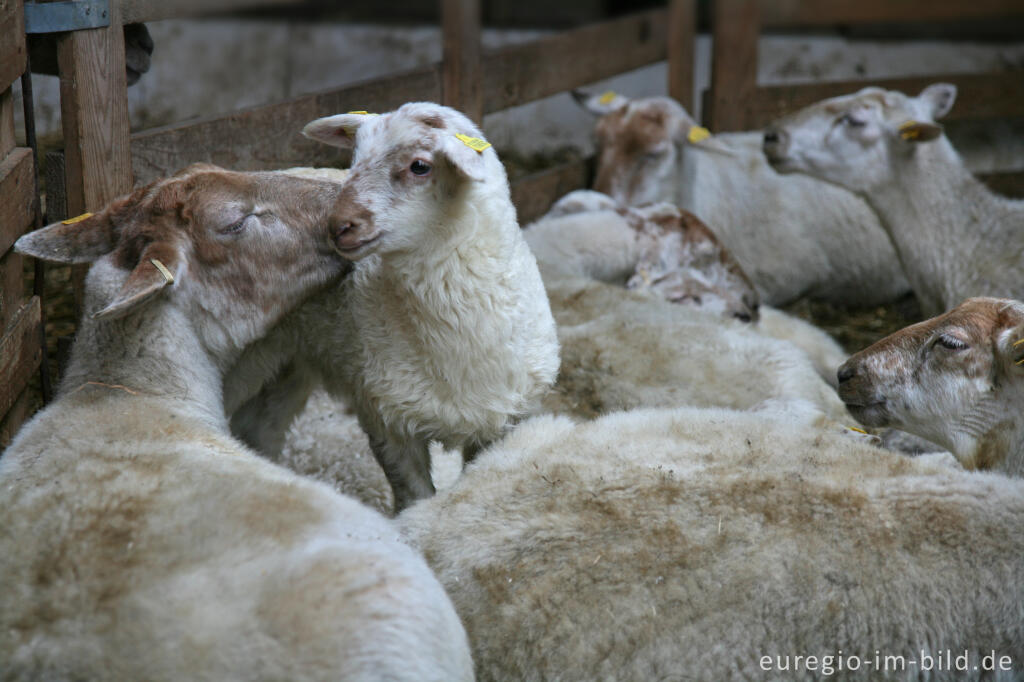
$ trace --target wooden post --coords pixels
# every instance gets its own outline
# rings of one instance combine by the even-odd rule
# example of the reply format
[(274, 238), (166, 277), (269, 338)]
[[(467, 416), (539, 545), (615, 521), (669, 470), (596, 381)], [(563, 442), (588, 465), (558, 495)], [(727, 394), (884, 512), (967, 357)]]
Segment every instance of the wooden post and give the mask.
[(756, 94), (758, 55), (758, 39), (760, 32), (760, 16), (758, 0), (713, 0), (713, 34), (711, 88), (707, 99), (703, 117), (708, 126), (715, 132), (743, 130), (749, 126), (751, 104)]
[(668, 73), (668, 94), (678, 102), (693, 115), (694, 64), (696, 21), (696, 0), (670, 0), (668, 15), (667, 51)]
[[(58, 64), (60, 80), (61, 113), (66, 159), (65, 189), (68, 214), (72, 216), (101, 209), (111, 200), (130, 191), (133, 185), (129, 144), (130, 128), (128, 114), (123, 33), (118, 2), (111, 2), (111, 26), (65, 33), (58, 38)], [(81, 309), (85, 267), (76, 268), (74, 280), (76, 301)]]
[(481, 84), (480, 0), (441, 0), (443, 45), (442, 60), (442, 103), (461, 111), (478, 124), (482, 122), (483, 109)]

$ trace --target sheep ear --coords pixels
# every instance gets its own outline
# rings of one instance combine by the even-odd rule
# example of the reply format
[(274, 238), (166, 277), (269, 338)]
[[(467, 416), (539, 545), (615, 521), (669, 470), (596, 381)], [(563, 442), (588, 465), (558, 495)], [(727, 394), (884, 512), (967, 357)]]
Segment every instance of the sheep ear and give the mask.
[(17, 252), (44, 260), (69, 264), (90, 263), (112, 251), (115, 245), (116, 237), (108, 211), (95, 215), (88, 213), (65, 221), (52, 224), (22, 236), (16, 241), (14, 248)]
[(582, 108), (597, 116), (602, 116), (626, 106), (629, 102), (628, 98), (612, 91), (607, 91), (601, 94), (593, 95), (583, 90), (575, 89), (570, 92), (575, 100)]
[(369, 118), (376, 114), (350, 112), (346, 114), (341, 114), (317, 119), (307, 124), (302, 131), (302, 135), (329, 145), (347, 149), (354, 147), (356, 134), (360, 126), (364, 124)]
[(1011, 372), (1024, 373), (1024, 323), (1005, 330), (1001, 333), (996, 345), (1001, 355), (1005, 358), (1007, 366)]
[(955, 102), (957, 94), (957, 89), (955, 85), (947, 83), (937, 83), (927, 87), (919, 94), (917, 99), (923, 102), (927, 106), (933, 120), (939, 119), (949, 113)]
[(935, 123), (910, 120), (900, 125), (897, 132), (900, 138), (905, 141), (916, 143), (930, 141), (935, 139), (942, 135), (944, 128), (940, 125)]
[(93, 314), (93, 318), (109, 320), (123, 317), (150, 301), (166, 287), (174, 283), (183, 273), (185, 261), (180, 250), (172, 245), (162, 242), (156, 242), (149, 245), (142, 253), (137, 264), (112, 302), (101, 310)]
[(483, 181), (486, 176), (486, 165), (484, 155), (488, 153), (492, 153), (491, 144), (482, 139), (459, 133), (445, 133), (441, 135), (442, 142), (440, 152), (453, 166), (460, 175), (467, 179), (474, 181)]

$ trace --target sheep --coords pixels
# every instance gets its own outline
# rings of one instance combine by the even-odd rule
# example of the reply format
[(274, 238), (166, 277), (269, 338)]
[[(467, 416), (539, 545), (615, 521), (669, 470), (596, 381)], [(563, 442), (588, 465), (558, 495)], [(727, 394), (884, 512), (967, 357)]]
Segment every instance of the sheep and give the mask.
[(221, 399), (222, 376), (245, 345), (266, 332), (284, 312), (341, 272), (342, 264), (327, 238), (340, 186), (272, 173), (233, 173), (202, 165), (142, 188), (92, 216), (53, 225), (18, 239), (18, 252), (64, 263), (94, 262), (87, 277), (84, 315), (57, 398), (22, 429), (0, 461), (0, 676), (5, 680), (147, 679), (152, 680), (302, 679), (307, 680), (472, 680), (473, 674), (466, 636), (450, 601), (420, 556), (401, 542), (391, 521), (352, 500), (267, 462), (230, 437)]
[(829, 99), (779, 120), (765, 131), (764, 151), (773, 167), (783, 173), (801, 172), (839, 185), (862, 196), (878, 214), (894, 245), (925, 315), (934, 316), (973, 296), (1024, 298), (1020, 266), (1024, 250), (1024, 201), (1007, 199), (993, 194), (965, 168), (961, 159), (935, 122), (952, 108), (957, 93), (954, 85), (939, 83), (925, 88), (916, 98), (877, 88), (866, 88), (853, 95)]
[[(829, 335), (808, 323), (770, 307), (758, 305), (758, 297), (739, 265), (699, 219), (666, 203), (637, 209), (622, 206), (603, 193), (583, 190), (570, 193), (558, 201), (544, 217), (526, 228), (524, 234), (539, 263), (546, 281), (569, 278), (588, 278), (614, 284), (634, 283), (644, 290), (644, 270), (655, 270), (662, 279), (676, 286), (700, 287), (700, 300), (685, 296), (678, 301), (721, 313), (724, 317), (756, 321), (755, 328), (762, 334), (790, 342), (805, 352), (822, 378), (835, 388), (837, 367), (846, 359), (846, 354)], [(695, 261), (710, 275), (717, 271), (722, 275), (713, 289), (706, 289), (707, 276), (695, 268), (682, 266)], [(688, 244), (698, 258), (680, 248)], [(684, 234), (682, 241), (673, 244), (668, 240)]]
[(761, 151), (761, 132), (726, 133), (701, 140), (706, 133), (675, 100), (665, 97), (631, 99), (618, 95), (595, 97), (576, 92), (580, 105), (599, 117), (595, 129), (599, 152), (594, 188), (629, 206), (666, 200), (693, 213), (709, 224), (756, 285), (765, 303), (778, 306), (804, 296), (851, 304), (872, 305), (893, 300), (910, 289), (893, 249), (873, 212), (864, 201), (837, 187), (803, 177), (781, 177), (766, 164)]
[[(386, 115), (346, 114), (314, 120), (303, 130), (308, 137), (339, 146), (354, 147), (353, 165), (338, 202), (345, 217), (332, 236), (336, 250), (353, 263), (353, 272), (332, 289), (306, 303), (261, 342), (250, 348), (225, 383), (225, 395), (234, 430), (263, 453), (274, 454), (280, 437), (266, 437), (267, 427), (281, 435), (317, 380), (351, 404), (392, 487), (396, 510), (435, 492), (430, 473), (429, 441), (438, 440), (448, 448), (461, 448), (467, 457), (502, 434), (509, 422), (532, 409), (558, 372), (558, 338), (535, 260), (520, 233), (503, 166), (474, 124), (456, 110), (429, 103), (409, 103)], [(259, 388), (284, 367), (279, 381), (297, 388)], [(259, 391), (276, 399), (242, 405)], [(286, 410), (274, 405), (283, 396)]]
[[(871, 674), (902, 680), (1019, 679), (1024, 640), (1024, 481), (987, 473), (965, 472), (940, 461), (907, 458), (840, 436), (787, 414), (682, 409), (631, 411), (576, 425), (564, 417), (536, 416), (472, 461), (452, 488), (403, 512), (397, 519), (404, 535), (424, 554), (452, 598), (468, 632), (479, 680), (549, 680), (815, 679), (823, 673), (842, 679), (862, 679), (876, 656), (901, 656), (906, 665)], [(974, 671), (936, 670), (935, 657), (949, 649), (969, 655)], [(981, 658), (993, 651), (1004, 662), (1003, 672), (983, 672)], [(801, 655), (807, 667), (781, 668), (775, 657)], [(931, 656), (932, 673), (921, 673), (925, 655)]]
[(1024, 421), (1017, 411), (1024, 398), (1024, 303), (1007, 299), (971, 298), (942, 315), (900, 330), (852, 356), (838, 371), (839, 394), (851, 413), (861, 422), (872, 427), (894, 426), (948, 448), (967, 469), (995, 469), (1014, 476), (1024, 476)]
[(526, 228), (523, 236), (547, 272), (568, 276), (584, 276), (607, 282), (617, 282), (624, 279), (626, 288), (648, 290), (669, 301), (694, 305), (727, 317), (749, 322), (758, 320), (759, 297), (743, 270), (706, 225), (695, 216), (666, 203), (639, 208), (626, 207), (600, 193), (583, 190), (571, 193), (560, 199), (544, 217)]

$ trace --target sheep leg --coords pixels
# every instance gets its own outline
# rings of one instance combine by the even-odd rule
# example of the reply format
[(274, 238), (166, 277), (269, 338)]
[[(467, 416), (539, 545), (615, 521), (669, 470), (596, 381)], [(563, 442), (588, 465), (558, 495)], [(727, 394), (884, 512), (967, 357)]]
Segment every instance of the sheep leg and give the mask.
[(276, 460), (282, 452), (287, 431), (293, 420), (304, 408), (315, 384), (312, 376), (301, 363), (290, 362), (276, 378), (266, 384), (257, 395), (247, 401), (231, 416), (230, 425), (232, 433), (250, 447), (271, 460)]
[(435, 491), (431, 476), (431, 461), (428, 441), (398, 441), (393, 439), (373, 437), (371, 433), (370, 442), (372, 451), (383, 470), (393, 490), (395, 510), (396, 514), (417, 500), (433, 496)]

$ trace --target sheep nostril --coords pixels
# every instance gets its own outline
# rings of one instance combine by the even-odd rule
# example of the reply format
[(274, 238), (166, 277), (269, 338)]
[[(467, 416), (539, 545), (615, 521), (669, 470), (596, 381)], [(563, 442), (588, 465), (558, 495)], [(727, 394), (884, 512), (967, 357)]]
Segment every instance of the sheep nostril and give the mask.
[(331, 226), (331, 238), (336, 240), (346, 233), (356, 228), (357, 227), (356, 223), (349, 221), (342, 221)]
[(837, 373), (837, 378), (839, 383), (843, 383), (854, 377), (856, 373), (855, 368), (851, 365), (845, 365), (840, 367)]
[(774, 130), (767, 130), (764, 134), (764, 142), (767, 144), (776, 144), (780, 141), (780, 137), (778, 133)]

